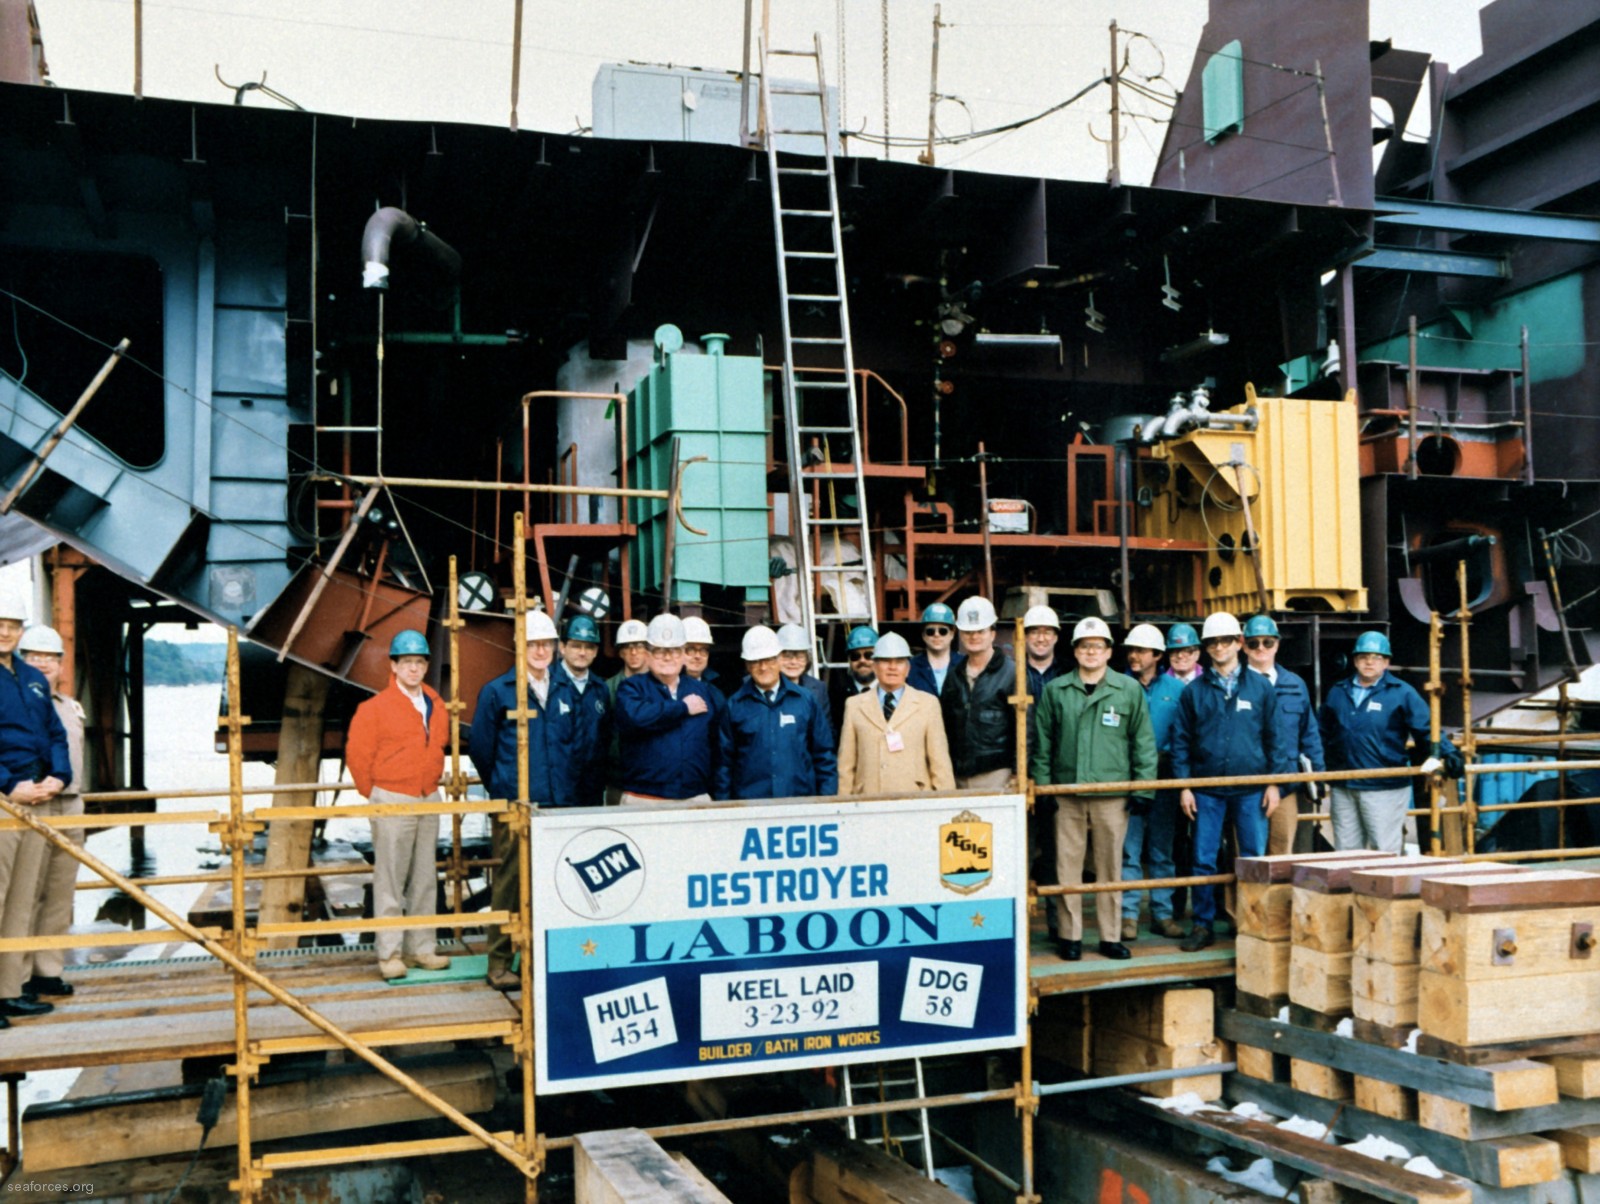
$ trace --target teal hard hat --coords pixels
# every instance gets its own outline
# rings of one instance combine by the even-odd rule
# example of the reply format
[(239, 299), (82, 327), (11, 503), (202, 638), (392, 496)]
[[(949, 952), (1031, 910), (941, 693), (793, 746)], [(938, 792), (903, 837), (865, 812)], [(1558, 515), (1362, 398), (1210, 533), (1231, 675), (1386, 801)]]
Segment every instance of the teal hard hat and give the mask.
[(852, 651), (863, 649), (872, 649), (876, 646), (879, 636), (875, 629), (869, 626), (863, 625), (852, 628), (847, 639), (847, 650)]
[(1166, 644), (1168, 652), (1199, 646), (1199, 635), (1193, 627), (1184, 623), (1173, 624), (1166, 636)]
[(415, 656), (430, 657), (430, 649), (426, 638), (417, 630), (408, 629), (398, 632), (392, 639), (388, 653), (391, 659), (407, 656)]
[(921, 622), (924, 626), (935, 622), (950, 625), (955, 624), (956, 618), (954, 610), (945, 603), (933, 603), (925, 608), (921, 616)]
[(1378, 631), (1368, 631), (1360, 634), (1357, 639), (1353, 651), (1354, 655), (1369, 654), (1378, 654), (1387, 658), (1392, 656), (1391, 645), (1386, 635)]
[(1275, 622), (1270, 616), (1263, 614), (1258, 614), (1248, 619), (1243, 626), (1243, 636), (1248, 637), (1280, 637), (1280, 632)]
[(567, 625), (565, 638), (569, 641), (577, 641), (598, 644), (600, 640), (600, 635), (596, 622), (587, 614), (578, 614), (571, 619)]

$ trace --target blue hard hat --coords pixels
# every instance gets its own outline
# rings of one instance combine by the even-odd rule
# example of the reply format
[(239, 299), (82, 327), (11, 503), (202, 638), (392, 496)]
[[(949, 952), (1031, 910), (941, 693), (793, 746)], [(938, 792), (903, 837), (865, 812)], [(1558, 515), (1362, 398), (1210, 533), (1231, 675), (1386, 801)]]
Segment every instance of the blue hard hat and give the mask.
[(945, 603), (936, 602), (926, 607), (921, 616), (921, 623), (925, 625), (933, 623), (940, 623), (951, 625), (955, 624), (956, 618), (954, 610)]
[(1248, 619), (1243, 626), (1243, 636), (1248, 637), (1280, 637), (1280, 632), (1275, 622), (1269, 615), (1259, 614)]
[(1391, 645), (1386, 635), (1378, 631), (1369, 631), (1359, 634), (1354, 647), (1353, 654), (1378, 654), (1388, 658), (1392, 656)]
[(847, 639), (847, 650), (852, 651), (863, 649), (872, 649), (876, 646), (879, 636), (875, 629), (869, 626), (863, 625), (852, 628)]
[(1199, 635), (1193, 627), (1185, 623), (1173, 624), (1166, 636), (1166, 644), (1168, 652), (1199, 646)]
[(578, 641), (596, 644), (600, 643), (600, 634), (595, 620), (586, 614), (577, 614), (567, 624), (565, 638), (570, 641)]
[(399, 631), (392, 639), (389, 650), (389, 657), (392, 659), (404, 656), (415, 656), (430, 657), (430, 646), (422, 633), (411, 629)]

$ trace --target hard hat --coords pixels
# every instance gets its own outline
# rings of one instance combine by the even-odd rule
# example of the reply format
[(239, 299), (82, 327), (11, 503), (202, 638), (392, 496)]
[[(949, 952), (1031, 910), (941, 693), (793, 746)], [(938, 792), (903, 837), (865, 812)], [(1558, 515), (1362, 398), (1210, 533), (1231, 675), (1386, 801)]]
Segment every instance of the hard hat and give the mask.
[(908, 643), (902, 636), (896, 633), (891, 632), (883, 635), (876, 642), (874, 649), (874, 659), (910, 659), (911, 653)]
[(416, 630), (408, 629), (398, 632), (392, 639), (389, 650), (389, 657), (392, 659), (404, 656), (430, 656), (430, 647), (424, 635)]
[(989, 600), (980, 596), (974, 596), (963, 601), (958, 608), (956, 622), (957, 629), (964, 632), (973, 632), (986, 630), (995, 626), (997, 619), (995, 609)]
[(1042, 605), (1031, 607), (1026, 613), (1023, 620), (1024, 629), (1039, 627), (1047, 627), (1059, 630), (1061, 625), (1058, 615), (1052, 607)]
[(1391, 645), (1386, 635), (1378, 631), (1368, 631), (1360, 634), (1357, 639), (1353, 651), (1353, 655), (1368, 654), (1378, 654), (1387, 658), (1392, 656)]
[(742, 659), (748, 663), (776, 657), (782, 649), (779, 637), (773, 630), (763, 625), (757, 625), (747, 630), (742, 638), (741, 653)]
[(558, 639), (558, 634), (554, 624), (548, 613), (542, 610), (533, 610), (527, 615), (526, 624), (526, 639), (530, 641)]
[(1191, 625), (1184, 623), (1176, 623), (1169, 629), (1166, 639), (1166, 650), (1170, 652), (1199, 646), (1199, 638), (1195, 630)]
[(620, 646), (633, 643), (644, 643), (648, 641), (648, 630), (644, 622), (636, 619), (625, 620), (619, 627), (616, 636), (616, 645)]
[(1073, 645), (1086, 638), (1101, 638), (1109, 644), (1113, 642), (1113, 635), (1107, 623), (1101, 618), (1094, 616), (1089, 616), (1080, 620), (1074, 627), (1071, 638)]
[(874, 648), (878, 640), (878, 634), (874, 628), (863, 625), (852, 629), (847, 638), (846, 646), (848, 651), (854, 651)]
[(940, 623), (953, 625), (956, 621), (956, 614), (947, 604), (940, 602), (935, 602), (926, 607), (922, 613), (920, 622), (924, 625), (935, 623)]
[(651, 619), (647, 628), (647, 641), (651, 646), (668, 649), (684, 647), (687, 641), (683, 621), (677, 616), (670, 614), (660, 614)]
[(1226, 612), (1220, 612), (1206, 617), (1202, 627), (1201, 636), (1202, 643), (1215, 639), (1231, 637), (1237, 638), (1241, 636), (1241, 629), (1236, 616)]
[(587, 614), (580, 613), (572, 618), (567, 624), (566, 635), (566, 640), (596, 644), (600, 643), (600, 635), (596, 621)]
[(709, 646), (713, 643), (712, 633), (709, 625), (704, 619), (697, 616), (692, 616), (682, 619), (684, 632), (685, 642), (689, 644), (697, 644)]
[(0, 619), (10, 619), (20, 622), (26, 622), (29, 616), (29, 606), (21, 590), (14, 589), (0, 589)]
[(1123, 642), (1125, 647), (1140, 648), (1161, 652), (1166, 651), (1166, 643), (1158, 627), (1152, 624), (1145, 623), (1137, 625), (1131, 629)]
[(811, 652), (811, 642), (804, 628), (796, 624), (784, 624), (777, 629), (776, 634), (781, 651), (800, 652)]
[(22, 653), (33, 652), (60, 655), (64, 655), (64, 645), (61, 637), (55, 629), (47, 625), (40, 624), (28, 627), (18, 643), (17, 650)]
[(1248, 619), (1243, 626), (1242, 631), (1244, 636), (1251, 637), (1279, 637), (1280, 633), (1276, 623), (1269, 615), (1259, 614)]

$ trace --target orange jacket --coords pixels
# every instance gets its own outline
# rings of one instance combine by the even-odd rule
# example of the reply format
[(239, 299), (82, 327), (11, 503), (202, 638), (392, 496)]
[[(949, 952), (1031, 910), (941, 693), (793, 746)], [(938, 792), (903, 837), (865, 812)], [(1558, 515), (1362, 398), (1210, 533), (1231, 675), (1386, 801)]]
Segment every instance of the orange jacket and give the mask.
[(426, 732), (419, 711), (392, 678), (388, 687), (359, 705), (350, 721), (346, 744), (346, 760), (360, 795), (369, 798), (374, 787), (419, 798), (433, 792), (439, 784), (449, 737), (449, 719), (441, 697), (425, 683), (421, 688), (432, 705)]

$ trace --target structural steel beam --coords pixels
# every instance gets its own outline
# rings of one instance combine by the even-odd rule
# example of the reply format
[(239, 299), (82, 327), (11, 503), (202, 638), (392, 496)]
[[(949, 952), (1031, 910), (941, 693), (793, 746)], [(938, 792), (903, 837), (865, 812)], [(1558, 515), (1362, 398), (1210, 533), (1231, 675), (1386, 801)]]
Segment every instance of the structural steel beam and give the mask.
[(1390, 211), (1376, 210), (1373, 220), (1378, 223), (1466, 234), (1483, 234), (1584, 243), (1600, 243), (1600, 218), (1564, 215), (1434, 202), (1380, 198), (1378, 205), (1395, 207)]
[(1511, 274), (1508, 262), (1502, 257), (1451, 251), (1379, 246), (1368, 255), (1353, 262), (1355, 268), (1396, 270), (1446, 275), (1510, 279)]

